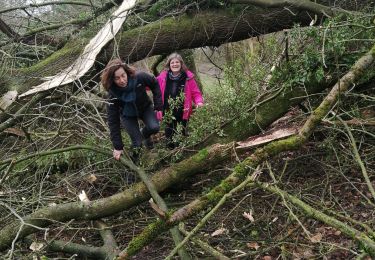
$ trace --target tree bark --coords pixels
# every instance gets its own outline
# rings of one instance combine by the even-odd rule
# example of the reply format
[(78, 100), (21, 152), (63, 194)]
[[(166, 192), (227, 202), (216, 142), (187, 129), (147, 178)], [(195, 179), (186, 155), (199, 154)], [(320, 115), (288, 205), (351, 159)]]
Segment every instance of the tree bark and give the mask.
[(203, 86), (199, 76), (195, 61), (194, 56), (194, 51), (190, 49), (180, 52), (188, 69), (193, 72), (195, 81), (196, 81), (199, 88), (202, 93), (203, 93)]
[(0, 31), (6, 35), (10, 38), (17, 39), (21, 36), (18, 34), (9, 26), (1, 19), (1, 18), (0, 16)]

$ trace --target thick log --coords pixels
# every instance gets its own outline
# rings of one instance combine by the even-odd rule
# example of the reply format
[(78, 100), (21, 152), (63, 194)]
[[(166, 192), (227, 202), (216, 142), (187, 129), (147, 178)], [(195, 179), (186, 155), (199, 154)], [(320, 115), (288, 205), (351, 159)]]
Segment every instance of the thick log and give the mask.
[[(98, 69), (102, 68), (112, 56), (114, 50), (128, 62), (134, 62), (150, 56), (161, 54), (167, 54), (172, 50), (177, 50), (207, 46), (218, 46), (224, 43), (237, 41), (290, 28), (297, 24), (304, 26), (309, 25), (313, 16), (318, 20), (328, 14), (332, 15), (341, 9), (356, 10), (373, 2), (369, 0), (358, 3), (348, 0), (333, 4), (326, 0), (317, 1), (320, 5), (305, 0), (303, 5), (297, 1), (259, 1), (245, 0), (237, 2), (244, 4), (244, 8), (233, 8), (203, 11), (196, 14), (187, 14), (177, 17), (170, 17), (149, 24), (140, 28), (125, 31), (117, 37), (116, 46), (112, 43), (107, 46), (98, 57)], [(0, 83), (3, 87), (0, 91), (0, 95), (10, 90), (18, 90), (19, 94), (31, 86), (42, 83), (41, 77), (51, 76), (68, 67), (80, 54), (90, 39), (84, 36), (77, 39), (69, 41), (65, 46), (46, 59), (29, 68), (14, 71), (8, 75), (6, 79), (1, 79)], [(121, 4), (122, 0), (115, 0), (104, 5), (100, 11), (109, 9), (114, 3)], [(94, 68), (90, 75), (97, 73)], [(250, 4), (250, 8), (245, 7)], [(277, 2), (276, 6), (273, 2)]]
[(333, 7), (323, 5), (307, 0), (230, 0), (230, 3), (239, 4), (250, 4), (258, 6), (273, 8), (277, 7), (286, 8), (293, 7), (300, 10), (305, 11), (309, 11), (313, 13), (330, 16), (334, 16), (337, 13), (342, 12), (342, 10), (337, 9)]

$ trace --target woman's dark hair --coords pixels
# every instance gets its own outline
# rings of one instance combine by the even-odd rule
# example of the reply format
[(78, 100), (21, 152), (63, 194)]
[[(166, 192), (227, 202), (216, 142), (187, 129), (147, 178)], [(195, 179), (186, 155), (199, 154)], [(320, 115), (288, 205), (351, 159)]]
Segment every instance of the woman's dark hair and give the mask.
[(135, 68), (132, 67), (127, 64), (122, 62), (121, 59), (117, 58), (110, 61), (106, 66), (101, 75), (101, 82), (104, 88), (108, 91), (114, 82), (114, 74), (119, 68), (123, 68), (128, 76), (132, 77), (134, 76), (136, 72)]
[(180, 54), (176, 53), (173, 53), (169, 55), (165, 64), (165, 69), (168, 70), (170, 69), (170, 63), (172, 59), (176, 59), (180, 61), (181, 65), (181, 70), (185, 72), (188, 70), (187, 65), (186, 67), (185, 63)]

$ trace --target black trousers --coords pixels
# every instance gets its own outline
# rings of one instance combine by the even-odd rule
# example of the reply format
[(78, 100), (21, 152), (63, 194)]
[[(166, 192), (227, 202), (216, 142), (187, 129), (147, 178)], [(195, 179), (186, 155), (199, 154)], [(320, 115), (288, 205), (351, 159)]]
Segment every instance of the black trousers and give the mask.
[(141, 132), (137, 117), (124, 117), (123, 120), (126, 131), (130, 137), (132, 144), (132, 148), (137, 148), (142, 146), (142, 138), (148, 139), (152, 134), (155, 134), (159, 132), (160, 127), (154, 111), (153, 106), (149, 106), (144, 112), (140, 118), (143, 122), (145, 126)]

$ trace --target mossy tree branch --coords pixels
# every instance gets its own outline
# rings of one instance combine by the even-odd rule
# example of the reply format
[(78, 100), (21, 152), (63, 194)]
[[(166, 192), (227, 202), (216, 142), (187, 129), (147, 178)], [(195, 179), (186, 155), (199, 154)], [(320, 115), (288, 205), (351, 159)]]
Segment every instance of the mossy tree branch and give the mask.
[(166, 260), (171, 260), (172, 258), (176, 253), (178, 249), (191, 239), (192, 236), (196, 234), (199, 229), (204, 226), (207, 222), (227, 200), (227, 199), (231, 197), (236, 193), (244, 188), (248, 183), (252, 182), (259, 173), (257, 169), (252, 175), (247, 177), (244, 181), (224, 195), (211, 211), (209, 211), (189, 233), (184, 239), (181, 243), (176, 246), (165, 259)]
[(16, 39), (20, 37), (18, 33), (13, 30), (8, 24), (3, 21), (4, 20), (0, 18), (0, 31), (9, 37), (12, 38)]
[[(163, 212), (167, 212), (168, 208), (163, 198), (159, 194), (155, 185), (146, 173), (142, 168), (137, 168), (137, 170), (136, 171), (143, 182), (146, 186), (148, 190), (152, 197)], [(183, 237), (179, 231), (177, 226), (173, 226), (175, 227), (171, 227), (170, 232), (175, 243), (177, 247), (177, 245), (181, 244)], [(178, 253), (181, 259), (183, 260), (187, 260), (191, 259), (190, 255), (188, 253), (185, 248), (180, 246), (178, 249)]]
[(72, 254), (76, 254), (81, 257), (87, 257), (95, 259), (111, 259), (113, 258), (108, 258), (108, 255), (106, 250), (102, 247), (94, 247), (83, 245), (77, 243), (62, 241), (58, 240), (60, 241), (53, 241), (49, 243), (46, 245), (46, 249), (51, 251), (58, 252), (63, 252)]

